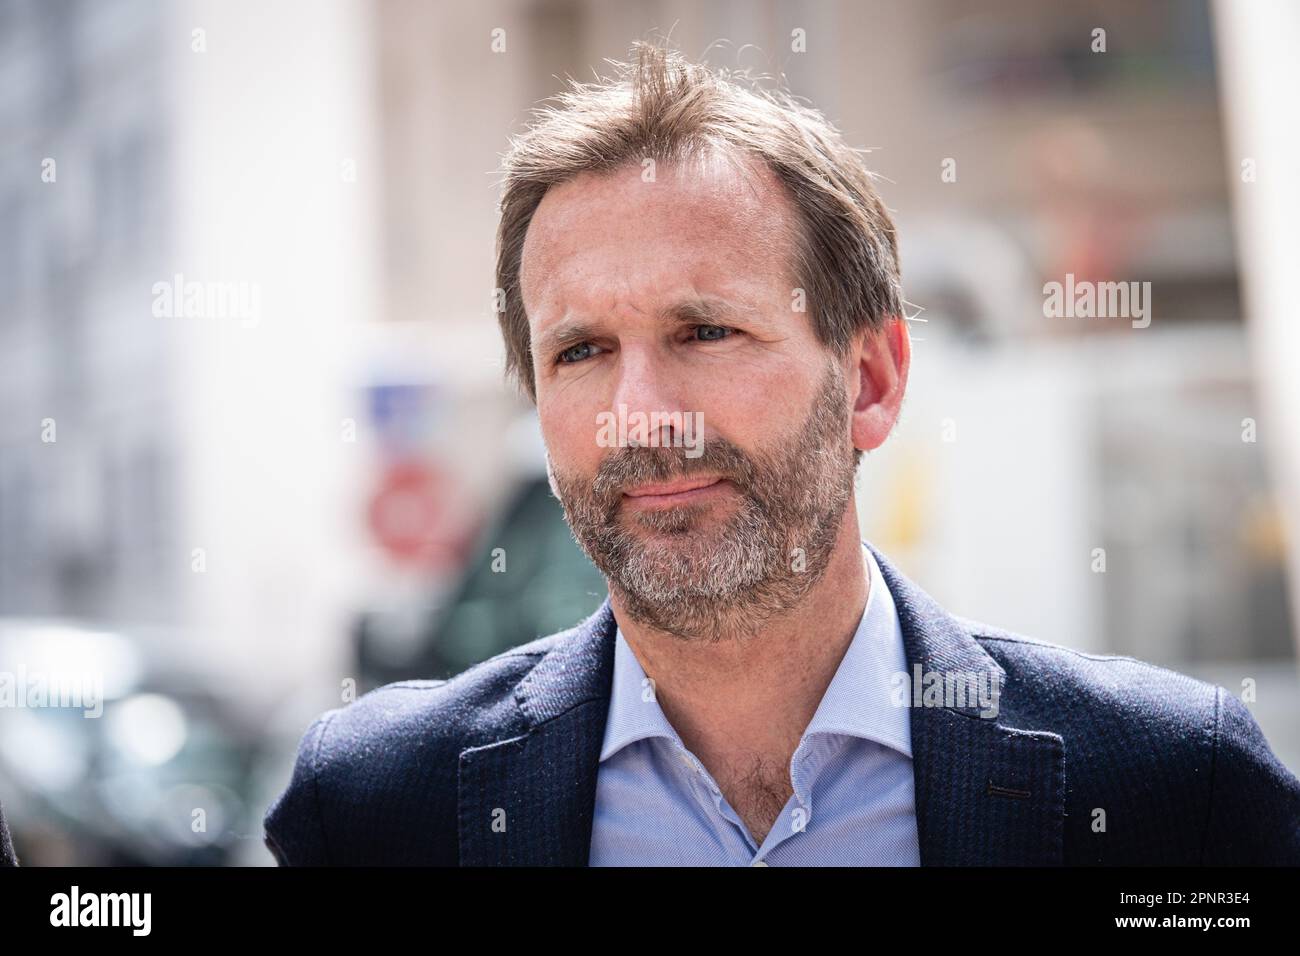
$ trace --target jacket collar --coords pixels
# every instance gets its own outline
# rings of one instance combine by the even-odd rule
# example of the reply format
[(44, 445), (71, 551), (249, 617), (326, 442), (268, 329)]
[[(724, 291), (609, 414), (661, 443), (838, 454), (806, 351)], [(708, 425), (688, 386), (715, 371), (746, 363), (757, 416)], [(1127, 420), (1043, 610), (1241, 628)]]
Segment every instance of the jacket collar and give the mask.
[[(910, 716), (916, 813), (921, 865), (1054, 865), (1063, 862), (1064, 796), (1064, 742), (1058, 734), (1016, 728), (1008, 711), (1018, 689), (1005, 683), (1006, 673), (959, 622), (868, 543), (897, 606), (911, 678), (920, 674), (923, 686), (934, 690), (956, 678), (997, 679), (1000, 692), (996, 717), (978, 702), (914, 691), (908, 699), (932, 705), (913, 707)], [(515, 689), (515, 699), (529, 726), (523, 735), (463, 750), (459, 765), (459, 832), (461, 865), (587, 865), (591, 837), (599, 762), (612, 686), (616, 624), (608, 597), (588, 619), (562, 635)]]

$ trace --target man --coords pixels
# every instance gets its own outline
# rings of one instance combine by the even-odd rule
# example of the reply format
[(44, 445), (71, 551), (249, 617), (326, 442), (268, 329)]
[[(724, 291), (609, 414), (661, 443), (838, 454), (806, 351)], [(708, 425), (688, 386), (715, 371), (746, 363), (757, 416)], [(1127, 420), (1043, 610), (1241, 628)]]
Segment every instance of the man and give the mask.
[(266, 816), (267, 844), (281, 864), (483, 864), (923, 865), (1300, 863), (1300, 783), (1277, 761), (1245, 706), (1225, 690), (1128, 658), (1086, 655), (949, 615), (860, 536), (853, 497), (857, 461), (889, 436), (903, 400), (910, 359), (892, 223), (858, 157), (817, 113), (648, 45), (611, 81), (575, 87), (515, 142), (507, 158), (497, 261), (508, 366), (537, 406), (552, 485), (575, 537), (609, 582), (609, 598), (582, 624), (499, 655), (449, 680), (395, 683), (321, 716), (304, 735), (292, 782)]

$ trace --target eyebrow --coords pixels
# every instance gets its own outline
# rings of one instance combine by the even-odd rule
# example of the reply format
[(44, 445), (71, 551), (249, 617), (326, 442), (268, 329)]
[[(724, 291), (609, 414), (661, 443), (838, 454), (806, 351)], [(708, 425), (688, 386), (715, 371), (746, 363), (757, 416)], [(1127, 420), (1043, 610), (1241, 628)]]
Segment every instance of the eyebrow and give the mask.
[[(693, 324), (720, 324), (725, 320), (739, 315), (742, 311), (724, 300), (713, 298), (692, 298), (675, 303), (658, 311), (657, 318), (663, 323), (674, 326)], [(559, 326), (542, 335), (536, 353), (545, 359), (601, 335), (598, 325), (579, 321)]]

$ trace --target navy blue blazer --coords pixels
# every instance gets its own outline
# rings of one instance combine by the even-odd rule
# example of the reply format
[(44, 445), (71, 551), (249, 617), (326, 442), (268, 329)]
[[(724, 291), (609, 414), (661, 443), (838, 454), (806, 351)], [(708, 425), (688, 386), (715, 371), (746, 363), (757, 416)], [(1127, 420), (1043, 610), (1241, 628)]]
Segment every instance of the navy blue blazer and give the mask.
[[(921, 865), (1091, 865), (1300, 864), (1300, 782), (1278, 761), (1247, 708), (1226, 689), (1131, 658), (1087, 654), (1034, 640), (949, 614), (872, 547), (898, 608), (909, 666), (929, 671), (999, 673), (1002, 683), (996, 718), (980, 717), (978, 707), (917, 706), (911, 713), (915, 803)], [(303, 736), (291, 782), (265, 815), (265, 842), (281, 865), (587, 865), (599, 758), (611, 690), (615, 623), (608, 598), (592, 616), (574, 628), (529, 642), (445, 680), (405, 681), (384, 686), (317, 718)]]
[(0, 805), (0, 866), (18, 866), (18, 861), (13, 846), (9, 831), (3, 815), (3, 807)]

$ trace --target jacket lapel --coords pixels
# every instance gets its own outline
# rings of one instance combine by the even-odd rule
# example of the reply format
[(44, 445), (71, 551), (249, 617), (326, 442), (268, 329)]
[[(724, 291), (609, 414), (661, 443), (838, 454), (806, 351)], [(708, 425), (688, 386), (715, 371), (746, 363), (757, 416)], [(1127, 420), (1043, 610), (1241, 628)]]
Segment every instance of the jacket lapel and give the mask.
[[(1065, 747), (1059, 734), (1018, 728), (1014, 708), (1017, 688), (1005, 684), (1006, 673), (959, 622), (869, 544), (897, 606), (910, 671), (919, 664), (923, 675), (996, 675), (1001, 687), (997, 717), (981, 717), (979, 704), (913, 707), (910, 714), (917, 825), (922, 866), (987, 865), (1060, 865), (1063, 861)], [(590, 617), (560, 639), (516, 688), (516, 700), (529, 725), (521, 736), (462, 751), (459, 764), (459, 832), (461, 865), (587, 865), (590, 846), (599, 760), (612, 683), (615, 621), (608, 597)]]
[(955, 866), (1060, 865), (1063, 861), (1065, 789), (1065, 746), (1059, 734), (1018, 728), (1015, 709), (1018, 688), (1006, 683), (1006, 673), (959, 622), (870, 545), (898, 609), (909, 668), (914, 679), (918, 663), (924, 678), (929, 675), (995, 675), (1001, 688), (996, 715), (982, 716), (978, 701), (968, 706), (918, 706), (910, 711), (917, 825), (922, 866)]
[(515, 699), (529, 726), (521, 736), (462, 751), (459, 762), (459, 840), (461, 866), (587, 865), (591, 838), (599, 757), (611, 692), (616, 624), (608, 597), (598, 610), (558, 641), (516, 688)]

